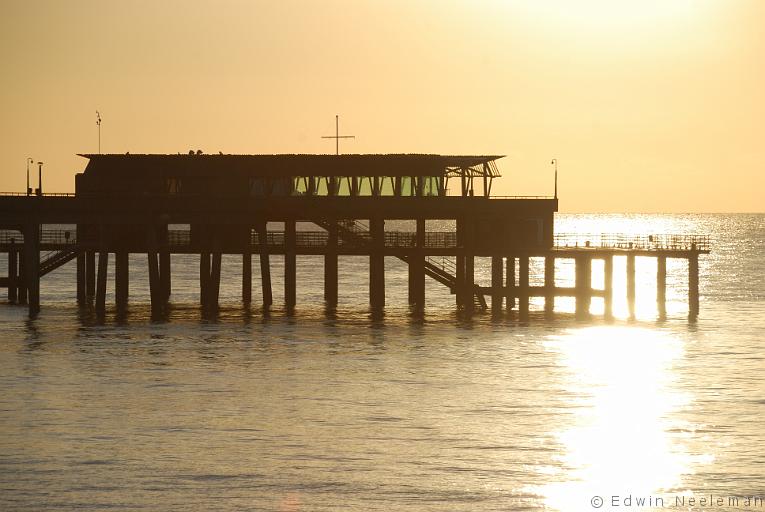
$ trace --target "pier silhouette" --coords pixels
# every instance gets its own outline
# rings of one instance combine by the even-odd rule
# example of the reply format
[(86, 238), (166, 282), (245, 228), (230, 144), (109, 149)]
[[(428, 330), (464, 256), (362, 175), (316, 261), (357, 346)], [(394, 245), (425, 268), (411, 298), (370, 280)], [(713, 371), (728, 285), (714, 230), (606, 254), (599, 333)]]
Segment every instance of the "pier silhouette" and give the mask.
[[(385, 308), (385, 257), (396, 257), (408, 265), (408, 300), (416, 310), (425, 307), (425, 278), (436, 280), (454, 295), (457, 308), (467, 313), (489, 309), (494, 313), (517, 308), (519, 318), (528, 319), (530, 297), (544, 297), (546, 315), (554, 315), (556, 297), (576, 297), (576, 317), (588, 318), (592, 297), (603, 297), (606, 317), (612, 314), (614, 256), (626, 256), (627, 302), (634, 316), (636, 256), (657, 259), (657, 300), (660, 316), (665, 316), (667, 258), (688, 259), (689, 316), (694, 317), (699, 313), (698, 257), (711, 251), (708, 237), (696, 235), (555, 234), (554, 223), (558, 197), (528, 196), (492, 197), (492, 185), (500, 175), (495, 156), (395, 155), (82, 155), (90, 160), (84, 172), (75, 176), (75, 194), (0, 195), (0, 251), (8, 253), (8, 276), (0, 279), (0, 286), (7, 288), (9, 303), (27, 303), (32, 318), (40, 312), (40, 279), (76, 259), (76, 299), (81, 305), (92, 303), (99, 314), (105, 313), (109, 255), (114, 254), (116, 307), (125, 308), (129, 299), (129, 253), (147, 254), (152, 314), (162, 316), (172, 292), (171, 254), (198, 254), (201, 306), (214, 312), (219, 304), (222, 254), (242, 255), (242, 303), (252, 302), (252, 255), (259, 255), (263, 308), (273, 304), (270, 255), (284, 255), (284, 298), (287, 311), (295, 307), (299, 282), (295, 257), (308, 254), (324, 261), (324, 300), (330, 309), (338, 303), (338, 256), (360, 254), (369, 258), (369, 304), (374, 311)], [(576, 274), (574, 287), (555, 286), (555, 259), (574, 259)], [(480, 286), (475, 282), (476, 258), (490, 257), (491, 286)], [(544, 258), (543, 286), (530, 286), (530, 258)], [(604, 288), (592, 288), (592, 260), (604, 260)], [(414, 231), (385, 230), (386, 220), (414, 220)], [(427, 231), (426, 222), (436, 220), (454, 220), (454, 231)], [(298, 230), (297, 223), (312, 223), (318, 229)], [(63, 224), (75, 226), (71, 231), (50, 226)]]

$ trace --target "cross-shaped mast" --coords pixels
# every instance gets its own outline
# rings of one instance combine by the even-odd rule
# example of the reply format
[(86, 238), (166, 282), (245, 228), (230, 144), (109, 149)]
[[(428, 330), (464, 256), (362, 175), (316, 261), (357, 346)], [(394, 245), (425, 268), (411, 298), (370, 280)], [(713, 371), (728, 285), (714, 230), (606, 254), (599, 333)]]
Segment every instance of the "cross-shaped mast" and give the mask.
[(333, 136), (322, 136), (322, 138), (329, 139), (336, 139), (336, 154), (339, 155), (339, 139), (345, 139), (356, 138), (352, 135), (339, 135), (339, 117), (340, 116), (336, 115), (336, 134)]

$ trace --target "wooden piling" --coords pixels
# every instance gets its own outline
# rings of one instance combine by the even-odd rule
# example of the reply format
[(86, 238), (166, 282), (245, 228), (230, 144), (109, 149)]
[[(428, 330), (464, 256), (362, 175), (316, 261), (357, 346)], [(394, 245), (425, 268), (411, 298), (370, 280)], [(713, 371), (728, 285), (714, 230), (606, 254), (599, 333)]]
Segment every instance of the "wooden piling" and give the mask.
[(18, 263), (19, 267), (18, 280), (17, 294), (18, 296), (17, 300), (18, 304), (27, 304), (28, 293), (27, 292), (27, 277), (25, 261), (26, 255), (26, 251), (20, 254)]
[(630, 318), (635, 318), (635, 312), (635, 255), (631, 253), (627, 255), (626, 269), (627, 287), (626, 285), (628, 309)]
[(471, 254), (467, 254), (464, 259), (465, 263), (464, 292), (464, 303), (463, 307), (465, 312), (469, 314), (473, 313), (475, 306), (474, 290), (475, 286), (475, 257)]
[(171, 294), (171, 285), (172, 281), (171, 276), (171, 262), (169, 250), (169, 234), (167, 225), (164, 225), (159, 228), (159, 271), (161, 291), (161, 297), (163, 301), (168, 301)]
[(285, 234), (284, 285), (285, 305), (288, 311), (294, 309), (296, 302), (296, 288), (297, 284), (296, 267), (296, 224), (295, 220), (285, 220)]
[(544, 257), (545, 269), (544, 275), (545, 297), (545, 314), (548, 318), (552, 316), (554, 312), (555, 302), (555, 255), (549, 254)]
[(689, 316), (692, 318), (697, 318), (699, 311), (699, 278), (698, 255), (697, 253), (693, 253), (688, 258), (689, 265), (688, 266), (689, 270), (688, 274), (689, 284)]
[(222, 258), (221, 250), (219, 244), (214, 241), (213, 244), (213, 249), (208, 291), (209, 291), (208, 304), (208, 308), (214, 311), (218, 309), (219, 305)]
[(154, 226), (149, 226), (147, 232), (147, 258), (152, 316), (156, 317), (161, 315), (165, 301), (161, 290), (160, 273), (158, 257), (158, 249), (156, 229)]
[(529, 255), (524, 255), (519, 257), (519, 276), (518, 297), (519, 319), (525, 322), (529, 317)]
[(656, 292), (657, 308), (659, 317), (662, 319), (666, 318), (666, 264), (667, 260), (666, 256), (660, 255), (657, 258), (657, 285)]
[(613, 256), (609, 255), (604, 257), (604, 318), (613, 318)]
[(124, 251), (115, 252), (115, 301), (117, 309), (123, 309), (127, 306), (129, 294), (129, 253)]
[(501, 256), (493, 256), (491, 262), (491, 270), (492, 280), (491, 278), (492, 291), (491, 306), (493, 315), (498, 315), (502, 312), (504, 291), (503, 288), (503, 279), (504, 263)]
[(456, 256), (455, 261), (456, 268), (455, 271), (455, 292), (456, 305), (458, 309), (462, 309), (466, 302), (465, 270), (465, 256), (461, 253)]

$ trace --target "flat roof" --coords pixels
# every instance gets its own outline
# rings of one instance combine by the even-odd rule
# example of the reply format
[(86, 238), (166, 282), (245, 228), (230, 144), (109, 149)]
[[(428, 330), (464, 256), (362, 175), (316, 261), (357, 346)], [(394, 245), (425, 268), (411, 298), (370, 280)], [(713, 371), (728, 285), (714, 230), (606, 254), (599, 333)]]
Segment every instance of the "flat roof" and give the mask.
[(128, 174), (139, 176), (147, 173), (178, 176), (210, 176), (219, 173), (268, 176), (408, 176), (412, 175), (443, 176), (449, 168), (465, 168), (486, 164), (503, 157), (502, 155), (447, 155), (425, 154), (347, 154), (339, 155), (317, 154), (262, 154), (250, 155), (228, 154), (129, 154), (78, 154), (89, 160), (85, 173)]

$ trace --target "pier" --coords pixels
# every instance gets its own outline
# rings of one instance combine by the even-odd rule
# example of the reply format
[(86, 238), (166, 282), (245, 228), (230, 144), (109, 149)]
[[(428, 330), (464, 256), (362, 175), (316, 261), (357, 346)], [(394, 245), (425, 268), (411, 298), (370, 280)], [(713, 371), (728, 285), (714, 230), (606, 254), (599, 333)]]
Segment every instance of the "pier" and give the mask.
[[(415, 310), (425, 307), (425, 279), (434, 279), (455, 296), (455, 307), (465, 312), (516, 310), (520, 319), (528, 319), (530, 297), (544, 297), (544, 314), (555, 315), (555, 297), (575, 297), (577, 318), (588, 318), (592, 297), (603, 297), (605, 316), (612, 316), (614, 257), (626, 257), (627, 305), (634, 316), (636, 257), (657, 259), (656, 291), (659, 315), (665, 317), (667, 258), (688, 260), (688, 308), (691, 319), (699, 314), (698, 257), (711, 251), (708, 237), (696, 235), (555, 234), (554, 215), (559, 203), (556, 197), (492, 197), (492, 182), (500, 176), (495, 156), (396, 155), (83, 155), (90, 160), (84, 172), (76, 175), (76, 194), (30, 196), (8, 194), (0, 196), (0, 252), (7, 254), (8, 274), (0, 280), (10, 303), (27, 304), (31, 318), (40, 312), (40, 286), (45, 276), (71, 261), (76, 265), (76, 299), (81, 306), (92, 303), (97, 314), (105, 314), (108, 268), (113, 255), (116, 308), (125, 308), (129, 300), (129, 253), (145, 254), (149, 277), (152, 314), (163, 315), (172, 294), (171, 254), (199, 254), (199, 283), (201, 307), (214, 312), (220, 301), (221, 255), (240, 254), (242, 267), (241, 299), (245, 307), (252, 302), (252, 255), (258, 255), (262, 306), (267, 309), (273, 304), (270, 256), (283, 255), (285, 308), (294, 309), (300, 280), (295, 260), (298, 255), (314, 256), (323, 268), (325, 304), (332, 309), (338, 302), (338, 256), (359, 255), (369, 258), (369, 306), (376, 311), (385, 307), (385, 257), (396, 257), (408, 265), (408, 298)], [(555, 260), (568, 258), (575, 262), (575, 285), (570, 287), (555, 286)], [(477, 258), (489, 258), (491, 285), (483, 287), (475, 282)], [(592, 287), (592, 260), (603, 260), (603, 288)], [(410, 220), (414, 230), (386, 230), (386, 221)], [(454, 221), (454, 231), (428, 230), (429, 221)], [(530, 275), (530, 258), (542, 258), (542, 276)], [(542, 279), (542, 286), (529, 285)]]

